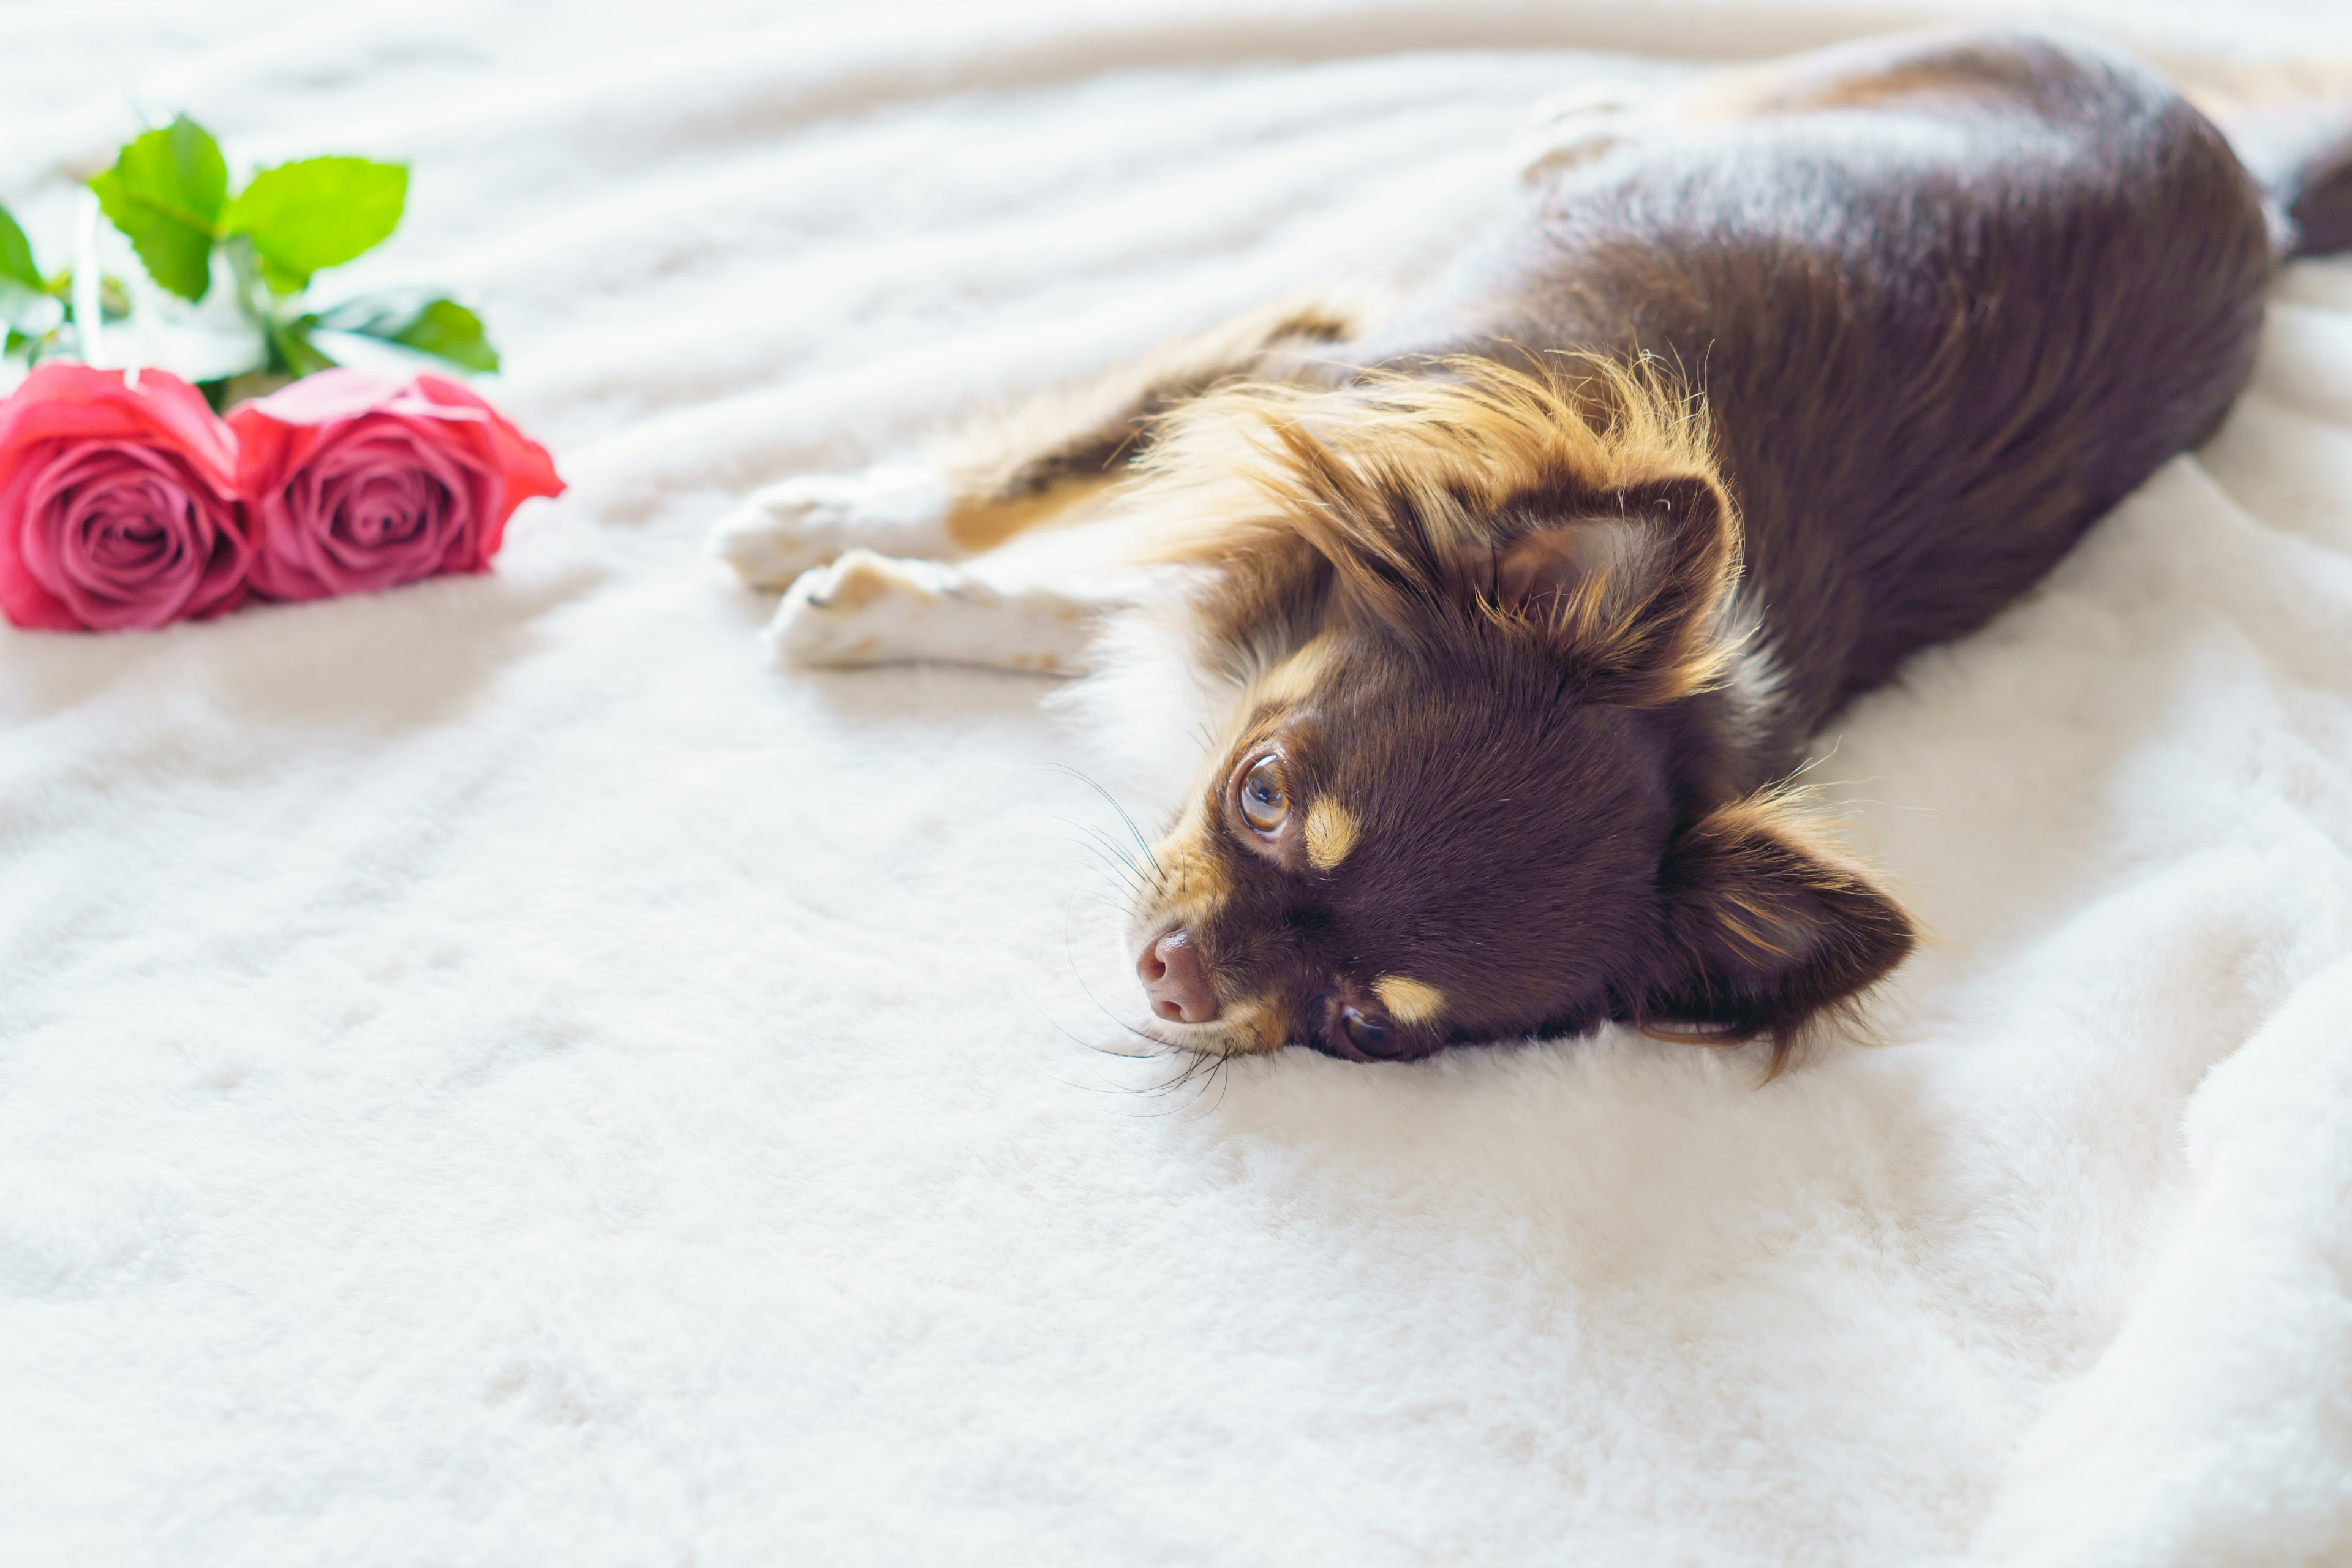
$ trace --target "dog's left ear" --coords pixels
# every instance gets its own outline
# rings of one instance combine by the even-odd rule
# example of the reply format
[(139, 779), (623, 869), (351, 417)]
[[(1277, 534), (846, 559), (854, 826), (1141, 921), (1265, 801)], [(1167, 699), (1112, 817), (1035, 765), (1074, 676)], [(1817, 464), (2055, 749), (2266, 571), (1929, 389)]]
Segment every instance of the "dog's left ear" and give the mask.
[(1795, 1029), (1821, 1009), (1849, 998), (1885, 975), (1910, 952), (1915, 929), (1899, 907), (1874, 886), (1858, 865), (1808, 839), (1800, 820), (1769, 797), (1759, 795), (1720, 806), (1684, 830), (1671, 845), (1661, 872), (1672, 951), (1667, 972), (1643, 1004), (1646, 1016), (1728, 1027), (1741, 1036), (1769, 1032), (1783, 1049)]
[(1581, 670), (1589, 694), (1597, 700), (1642, 705), (1671, 701), (1717, 683), (1732, 651), (1721, 622), (1739, 570), (1739, 526), (1721, 486), (1706, 476), (1663, 479), (1602, 493), (1543, 499), (1532, 503), (1535, 525), (1494, 549), (1488, 596), (1505, 623), (1528, 628)]

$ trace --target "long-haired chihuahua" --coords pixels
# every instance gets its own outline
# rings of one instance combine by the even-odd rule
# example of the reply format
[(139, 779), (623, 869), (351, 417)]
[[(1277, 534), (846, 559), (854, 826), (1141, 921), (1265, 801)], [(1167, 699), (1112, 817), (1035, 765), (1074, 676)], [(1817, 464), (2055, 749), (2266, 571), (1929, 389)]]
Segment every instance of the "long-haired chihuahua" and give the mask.
[(1163, 1038), (1213, 1055), (1304, 1045), (1359, 1062), (1623, 1021), (1675, 1039), (1769, 1039), (1775, 1071), (1809, 1023), (1854, 1000), (1910, 952), (1914, 925), (1873, 877), (1808, 823), (1787, 782), (1818, 725), (1924, 646), (1967, 635), (2032, 586), (2105, 510), (2220, 422), (2250, 373), (2266, 286), (2284, 258), (2352, 246), (2352, 139), (2305, 136), (2267, 168), (2147, 67), (2075, 39), (2007, 32), (1919, 35), (1837, 47), (1643, 102), (1591, 90), (1553, 106), (1520, 213), (1434, 286), (1381, 307), (1344, 298), (1281, 304), (958, 435), (920, 463), (772, 485), (720, 524), (715, 548), (755, 584), (789, 587), (772, 634), (785, 656), (817, 664), (944, 658), (1045, 670), (1082, 664), (1099, 605), (1055, 592), (1007, 593), (946, 563), (1051, 520), (1118, 517), (1155, 563), (1198, 672), (1227, 699), (1193, 788), (1152, 853), (1132, 914), (1131, 955)]

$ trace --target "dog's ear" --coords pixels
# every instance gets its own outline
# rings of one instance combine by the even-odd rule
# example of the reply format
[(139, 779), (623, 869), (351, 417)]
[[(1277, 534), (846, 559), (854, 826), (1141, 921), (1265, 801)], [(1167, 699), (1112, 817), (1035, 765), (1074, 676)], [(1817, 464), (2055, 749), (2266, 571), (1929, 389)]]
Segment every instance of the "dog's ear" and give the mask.
[(1722, 622), (1739, 570), (1739, 530), (1727, 497), (1712, 478), (1692, 475), (1664, 479), (1603, 493), (1566, 493), (1521, 503), (1532, 525), (1493, 549), (1489, 598), (1499, 619), (1532, 633), (1582, 671), (1589, 693), (1596, 700), (1638, 705), (1670, 701), (1717, 683), (1733, 652)]
[(1643, 1016), (1719, 1027), (1738, 1037), (1769, 1032), (1776, 1042), (1775, 1071), (1799, 1026), (1821, 1010), (1850, 998), (1887, 973), (1909, 952), (1915, 940), (1912, 923), (1897, 905), (1872, 884), (1860, 866), (1808, 838), (1802, 824), (1782, 803), (1762, 795), (1720, 806), (1681, 832), (1670, 847), (1661, 872), (1672, 954), (1667, 972), (1643, 1004)]

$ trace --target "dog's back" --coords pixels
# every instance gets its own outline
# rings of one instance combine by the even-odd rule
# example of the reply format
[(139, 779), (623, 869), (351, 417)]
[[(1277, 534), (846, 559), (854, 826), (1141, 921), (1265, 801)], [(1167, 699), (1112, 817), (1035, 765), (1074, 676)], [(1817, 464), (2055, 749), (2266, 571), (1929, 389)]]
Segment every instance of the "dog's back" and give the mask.
[(2100, 513), (2216, 426), (2247, 375), (2276, 247), (2261, 195), (2219, 132), (2153, 73), (2127, 60), (2043, 37), (1976, 35), (1842, 48), (1754, 86), (1737, 77), (1676, 120), (1554, 178), (1538, 214), (1464, 269), (1441, 298), (1371, 355), (1472, 354), (1511, 362), (1569, 349), (1662, 356), (1706, 394), (1725, 479), (1746, 525), (1748, 592), (1763, 615), (1783, 684), (1771, 769), (1848, 695), (1883, 681), (1912, 649), (1970, 631), (2040, 578)]
[[(1804, 739), (1846, 698), (1886, 679), (1910, 650), (1969, 631), (2033, 585), (2098, 514), (2216, 426), (2244, 381), (2276, 261), (2352, 238), (2352, 141), (2269, 166), (2266, 192), (2212, 124), (2151, 72), (2091, 47), (2030, 34), (1927, 35), (1842, 48), (1729, 77), (1558, 146), (1538, 203), (1447, 283), (1383, 327), (1328, 301), (1263, 310), (1030, 411), (928, 473), (787, 483), (730, 522), (721, 547), (753, 576), (793, 571), (848, 537), (976, 549), (1097, 494), (1189, 573), (1186, 626), (1202, 685), (1224, 696), (1185, 806), (1139, 866), (1130, 935), (1160, 1037), (1204, 1053), (1266, 1050), (1294, 1040), (1360, 1060), (1622, 1019), (1717, 1040), (1770, 1035), (1777, 1062), (1809, 1022), (1862, 993), (1910, 951), (1911, 922), (1869, 872), (1823, 838), (1785, 785)], [(965, 656), (977, 638), (929, 605), (1003, 618), (1004, 595), (950, 569), (854, 552), (796, 580), (779, 616), (780, 645), (800, 657)], [(1083, 606), (1037, 602), (1019, 622), (1068, 638)], [(877, 636), (896, 605), (924, 605), (929, 644)]]

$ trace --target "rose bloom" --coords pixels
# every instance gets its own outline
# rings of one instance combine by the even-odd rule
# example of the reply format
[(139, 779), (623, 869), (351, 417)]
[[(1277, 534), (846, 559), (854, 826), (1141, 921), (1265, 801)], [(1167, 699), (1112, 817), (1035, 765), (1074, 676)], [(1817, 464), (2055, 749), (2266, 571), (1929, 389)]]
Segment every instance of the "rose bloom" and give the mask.
[(250, 577), (256, 591), (279, 599), (299, 600), (378, 590), (443, 574), (486, 571), (501, 542), (507, 519), (525, 498), (558, 495), (564, 489), (550, 457), (469, 389), (429, 374), (404, 383), (347, 369), (321, 371), (230, 412), (238, 448), (236, 482), (246, 500), (255, 550)]
[(147, 628), (232, 609), (244, 596), (248, 548), (234, 483), (233, 437), (194, 387), (165, 372), (144, 371), (131, 383), (122, 372), (53, 361), (37, 367), (0, 407), (0, 611), (19, 626), (60, 630)]

